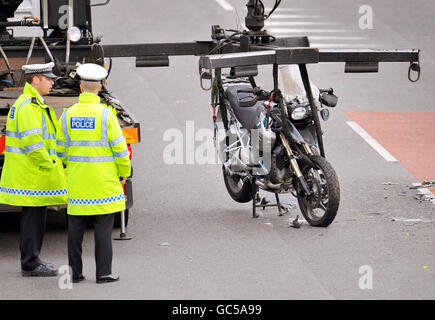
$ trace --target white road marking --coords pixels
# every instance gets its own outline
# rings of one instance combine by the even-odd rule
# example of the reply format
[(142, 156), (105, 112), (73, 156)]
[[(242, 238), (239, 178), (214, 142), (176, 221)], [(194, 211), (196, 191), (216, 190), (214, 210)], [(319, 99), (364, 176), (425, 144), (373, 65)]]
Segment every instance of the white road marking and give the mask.
[(234, 7), (229, 3), (225, 0), (216, 0), (216, 1), (224, 10), (229, 11), (233, 11), (234, 9)]
[(357, 133), (376, 151), (387, 161), (390, 162), (398, 162), (398, 160), (393, 156), (384, 148), (372, 137), (361, 127), (355, 122), (353, 121), (347, 121), (346, 123)]

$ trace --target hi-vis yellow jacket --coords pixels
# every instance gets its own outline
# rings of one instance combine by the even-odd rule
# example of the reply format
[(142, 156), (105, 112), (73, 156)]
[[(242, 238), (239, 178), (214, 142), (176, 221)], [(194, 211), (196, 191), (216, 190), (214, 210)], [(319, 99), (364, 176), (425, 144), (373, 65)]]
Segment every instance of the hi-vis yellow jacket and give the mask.
[(79, 97), (79, 103), (65, 109), (60, 119), (62, 129), (57, 132), (57, 153), (67, 167), (68, 215), (96, 215), (113, 213), (125, 210), (125, 196), (119, 178), (131, 176), (131, 165), (127, 145), (116, 116), (110, 109), (100, 104), (100, 98), (95, 94), (84, 92)]
[(52, 108), (47, 105), (37, 91), (30, 84), (26, 83), (22, 94), (15, 102), (8, 114), (6, 128), (6, 140), (5, 159), (0, 182), (0, 203), (16, 206), (41, 206), (67, 204), (67, 199), (66, 179), (62, 163), (56, 155), (56, 133), (60, 128), (55, 113)]

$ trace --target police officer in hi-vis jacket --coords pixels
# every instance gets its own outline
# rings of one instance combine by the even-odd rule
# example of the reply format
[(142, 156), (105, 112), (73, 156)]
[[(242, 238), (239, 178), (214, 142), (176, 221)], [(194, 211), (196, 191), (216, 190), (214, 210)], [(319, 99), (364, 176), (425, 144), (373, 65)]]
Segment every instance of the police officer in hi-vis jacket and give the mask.
[(65, 109), (60, 119), (62, 130), (58, 130), (57, 141), (57, 153), (66, 166), (68, 198), (68, 259), (72, 272), (72, 279), (75, 283), (85, 279), (82, 273), (82, 245), (83, 235), (88, 221), (92, 222), (95, 232), (96, 283), (100, 283), (117, 281), (120, 277), (112, 272), (112, 232), (114, 221), (114, 214), (125, 209), (125, 198), (123, 190), (123, 185), (131, 172), (131, 167), (127, 145), (116, 116), (110, 109), (100, 103), (98, 93), (101, 89), (101, 81), (107, 77), (107, 71), (99, 65), (88, 63), (77, 67), (77, 73), (81, 79), (81, 93), (77, 104)]
[(43, 64), (23, 65), (23, 69), (26, 77), (26, 82), (23, 92), (13, 105), (8, 114), (6, 128), (6, 138), (5, 159), (0, 182), (0, 203), (22, 207), (20, 234), (21, 268), (23, 276), (57, 276), (57, 271), (51, 263), (44, 262), (39, 258), (46, 226), (47, 206), (65, 204), (67, 203), (66, 179), (62, 163), (56, 155), (56, 133), (60, 128), (54, 110), (45, 103), (43, 96), (49, 94), (56, 76), (52, 73), (53, 63)]

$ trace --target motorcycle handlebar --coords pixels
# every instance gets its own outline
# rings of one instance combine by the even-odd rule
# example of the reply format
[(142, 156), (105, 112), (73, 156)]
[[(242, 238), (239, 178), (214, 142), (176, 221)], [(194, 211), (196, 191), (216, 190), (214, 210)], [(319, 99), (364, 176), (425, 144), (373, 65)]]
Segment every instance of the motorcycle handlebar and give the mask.
[(333, 88), (328, 88), (330, 89), (319, 89), (320, 94), (321, 93), (324, 93), (333, 94)]

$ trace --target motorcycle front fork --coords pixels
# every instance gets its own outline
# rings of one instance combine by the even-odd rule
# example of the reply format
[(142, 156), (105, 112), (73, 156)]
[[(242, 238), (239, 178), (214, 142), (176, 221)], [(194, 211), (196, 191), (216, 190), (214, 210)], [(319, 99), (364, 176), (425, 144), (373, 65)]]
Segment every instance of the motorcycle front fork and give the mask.
[[(284, 134), (281, 132), (280, 134), (281, 140), (283, 144), (287, 154), (290, 160), (290, 164), (292, 169), (300, 183), (304, 191), (308, 196), (311, 195), (311, 191), (309, 189), (306, 181), (300, 169), (296, 159)], [(312, 155), (313, 154), (309, 146), (305, 143), (302, 144), (302, 145), (305, 151), (308, 155)]]

